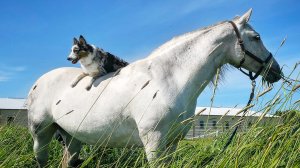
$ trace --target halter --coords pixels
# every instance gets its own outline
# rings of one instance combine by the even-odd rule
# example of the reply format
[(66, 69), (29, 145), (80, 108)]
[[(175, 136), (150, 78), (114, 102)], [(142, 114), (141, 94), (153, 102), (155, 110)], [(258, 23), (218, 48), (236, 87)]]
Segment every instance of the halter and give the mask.
[[(228, 21), (233, 27), (235, 32), (238, 39), (238, 42), (240, 46), (243, 53), (243, 57), (238, 67), (239, 70), (246, 75), (252, 80), (252, 84), (251, 82), (252, 87), (251, 91), (247, 105), (243, 111), (242, 110), (243, 114), (241, 120), (242, 121), (243, 121), (245, 116), (248, 109), (246, 108), (250, 106), (253, 99), (256, 85), (255, 79), (259, 76), (268, 63), (271, 59), (273, 57), (271, 53), (269, 55), (266, 60), (263, 60), (253, 54), (249, 51), (245, 49), (244, 43), (241, 37), (241, 35), (236, 25), (233, 21)], [(242, 69), (241, 67), (245, 61), (245, 56), (247, 55), (253, 59), (258, 62), (262, 65), (261, 67), (255, 75), (253, 77), (253, 72), (249, 71), (248, 73), (243, 70)], [(241, 125), (241, 121), (240, 123), (236, 125), (234, 130), (220, 153), (221, 154), (225, 151), (232, 141), (238, 129)]]
[[(243, 73), (248, 76), (251, 80), (255, 80), (261, 73), (271, 59), (273, 57), (271, 53), (269, 55), (265, 60), (260, 59), (260, 58), (253, 54), (249, 51), (245, 49), (244, 43), (241, 37), (241, 35), (236, 25), (233, 21), (228, 21), (233, 27), (236, 35), (238, 39), (238, 42), (240, 46), (243, 53), (243, 57), (239, 64), (238, 69)], [(242, 69), (241, 67), (245, 61), (245, 57), (246, 55), (250, 57), (261, 64), (262, 65), (261, 67), (255, 75), (253, 77), (253, 72), (249, 71), (248, 73), (243, 70)]]

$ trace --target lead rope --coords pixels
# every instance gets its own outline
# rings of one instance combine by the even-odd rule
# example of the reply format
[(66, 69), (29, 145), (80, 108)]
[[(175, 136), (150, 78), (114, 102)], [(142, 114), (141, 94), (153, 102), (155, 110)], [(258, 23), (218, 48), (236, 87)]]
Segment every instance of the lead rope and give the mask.
[(256, 81), (254, 80), (252, 80), (251, 84), (252, 86), (251, 93), (247, 104), (244, 111), (243, 110), (243, 114), (240, 120), (241, 122), (238, 123), (235, 128), (231, 135), (227, 141), (223, 149), (220, 153), (221, 155), (224, 152), (231, 143), (234, 137), (235, 136), (238, 129), (241, 125), (242, 121), (243, 121), (245, 116), (248, 109), (247, 107), (249, 107), (253, 99), (256, 85)]

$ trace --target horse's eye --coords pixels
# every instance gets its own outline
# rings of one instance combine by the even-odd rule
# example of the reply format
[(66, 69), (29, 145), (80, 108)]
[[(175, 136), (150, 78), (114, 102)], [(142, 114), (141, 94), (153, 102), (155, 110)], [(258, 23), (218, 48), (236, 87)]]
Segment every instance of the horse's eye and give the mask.
[(260, 40), (261, 39), (259, 35), (257, 35), (254, 37), (256, 40)]

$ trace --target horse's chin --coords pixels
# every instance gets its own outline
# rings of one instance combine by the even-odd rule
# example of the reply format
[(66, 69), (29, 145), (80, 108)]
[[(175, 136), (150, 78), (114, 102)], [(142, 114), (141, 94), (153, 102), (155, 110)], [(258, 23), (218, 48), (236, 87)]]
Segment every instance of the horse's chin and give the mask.
[(281, 76), (276, 73), (277, 74), (273, 73), (269, 73), (264, 79), (265, 79), (265, 81), (272, 84), (279, 81), (281, 78)]
[(270, 83), (274, 83), (278, 81), (282, 78), (282, 72), (280, 67), (276, 62), (274, 63), (273, 64), (271, 68), (270, 68), (265, 76), (265, 80)]

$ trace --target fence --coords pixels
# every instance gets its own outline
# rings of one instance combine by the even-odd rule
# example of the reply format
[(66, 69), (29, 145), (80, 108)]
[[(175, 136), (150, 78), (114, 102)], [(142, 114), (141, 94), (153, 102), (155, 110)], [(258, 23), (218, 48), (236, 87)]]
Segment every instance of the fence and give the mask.
[[(218, 123), (220, 124), (211, 123), (204, 126), (200, 124), (201, 125), (196, 125), (194, 124), (189, 131), (186, 136), (185, 139), (194, 139), (208, 137), (215, 137), (225, 132), (228, 132), (233, 125), (230, 124), (230, 126), (226, 121), (224, 124)], [(245, 124), (241, 126), (241, 128), (244, 132), (245, 131), (248, 129), (249, 125), (245, 125)]]

